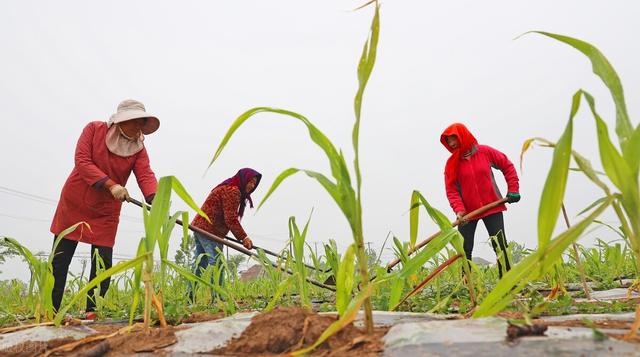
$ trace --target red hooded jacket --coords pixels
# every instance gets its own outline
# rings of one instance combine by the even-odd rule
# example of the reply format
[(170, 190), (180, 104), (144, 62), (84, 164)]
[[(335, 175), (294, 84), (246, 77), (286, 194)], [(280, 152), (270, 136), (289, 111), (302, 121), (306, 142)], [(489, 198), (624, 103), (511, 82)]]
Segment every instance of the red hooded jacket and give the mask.
[[(462, 212), (468, 213), (472, 211), (502, 198), (493, 176), (492, 167), (501, 170), (508, 185), (508, 192), (519, 193), (519, 180), (514, 166), (505, 154), (489, 146), (478, 144), (476, 139), (463, 124), (455, 123), (450, 126), (442, 133), (440, 141), (452, 154), (448, 160), (445, 169), (445, 184), (447, 197), (452, 208), (455, 213)], [(474, 218), (479, 219), (506, 210), (505, 205), (500, 205)], [(459, 144), (458, 148), (453, 149), (447, 144), (446, 137), (453, 135), (457, 136)], [(469, 152), (471, 155), (462, 155)]]

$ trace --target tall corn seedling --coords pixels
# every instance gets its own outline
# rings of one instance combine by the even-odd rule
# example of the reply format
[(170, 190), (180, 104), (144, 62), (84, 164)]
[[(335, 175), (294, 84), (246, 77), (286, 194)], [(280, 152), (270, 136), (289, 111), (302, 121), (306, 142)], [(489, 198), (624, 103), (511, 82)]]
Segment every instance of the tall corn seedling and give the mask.
[(72, 232), (80, 225), (85, 225), (90, 228), (85, 222), (79, 222), (61, 232), (56, 238), (52, 249), (47, 260), (41, 260), (28, 249), (13, 238), (4, 237), (4, 243), (19, 253), (28, 264), (31, 274), (29, 290), (32, 294), (35, 287), (36, 303), (33, 313), (36, 323), (39, 323), (43, 317), (45, 321), (51, 321), (55, 316), (52, 298), (52, 293), (55, 280), (53, 274), (53, 269), (52, 264), (55, 251), (60, 241), (67, 235)]
[[(210, 163), (209, 167), (215, 162), (234, 133), (243, 123), (256, 114), (263, 112), (278, 113), (290, 118), (296, 119), (304, 124), (309, 132), (311, 140), (323, 150), (330, 163), (332, 179), (319, 172), (296, 168), (290, 168), (282, 172), (275, 180), (259, 206), (263, 204), (284, 180), (295, 173), (302, 172), (314, 179), (321, 185), (334, 200), (348, 221), (356, 247), (359, 275), (362, 282), (364, 291), (368, 291), (369, 277), (364, 242), (361, 197), (361, 180), (359, 157), (359, 134), (361, 115), (361, 108), (364, 91), (374, 66), (379, 35), (379, 6), (376, 1), (374, 17), (371, 24), (369, 36), (363, 48), (357, 70), (359, 86), (354, 100), (355, 120), (352, 133), (352, 142), (355, 156), (354, 167), (356, 182), (354, 186), (351, 180), (351, 175), (343, 155), (325, 135), (303, 115), (288, 110), (265, 107), (257, 107), (249, 110), (239, 116), (233, 123), (219, 145)], [(369, 297), (364, 300), (365, 320), (365, 327), (370, 334), (373, 330), (372, 309)]]
[[(640, 205), (639, 182), (640, 124), (634, 128), (628, 116), (621, 82), (613, 67), (602, 53), (591, 44), (571, 37), (544, 32), (536, 32), (571, 46), (583, 53), (591, 62), (594, 73), (599, 76), (610, 92), (616, 107), (616, 132), (618, 141), (617, 146), (612, 142), (607, 125), (596, 110), (594, 97), (582, 90), (577, 91), (573, 97), (571, 111), (568, 123), (560, 139), (555, 143), (542, 138), (533, 138), (524, 142), (523, 153), (535, 142), (554, 148), (552, 164), (544, 186), (538, 213), (538, 249), (510, 271), (504, 277), (476, 311), (474, 316), (484, 316), (497, 313), (511, 301), (514, 294), (521, 290), (528, 282), (539, 277), (553, 267), (570, 244), (577, 240), (584, 231), (605, 209), (612, 207), (620, 221), (623, 232), (628, 238), (635, 257), (636, 266), (640, 266)], [(603, 191), (604, 196), (588, 207), (584, 212), (589, 214), (570, 228), (551, 239), (562, 206), (571, 158), (575, 162), (581, 172)], [(601, 179), (588, 160), (572, 149), (573, 127), (573, 120), (584, 97), (596, 122), (600, 160), (606, 176), (616, 189), (613, 189)], [(636, 320), (630, 333), (634, 336), (640, 324), (640, 305), (636, 310)]]

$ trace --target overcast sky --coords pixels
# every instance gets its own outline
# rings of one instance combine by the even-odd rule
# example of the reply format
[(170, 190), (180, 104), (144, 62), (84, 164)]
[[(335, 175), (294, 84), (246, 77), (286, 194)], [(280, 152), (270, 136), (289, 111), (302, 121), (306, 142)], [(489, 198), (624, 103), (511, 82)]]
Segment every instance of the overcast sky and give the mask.
[[(343, 1), (28, 1), (0, 1), (0, 75), (1, 165), (0, 186), (49, 199), (21, 198), (0, 188), (0, 236), (12, 236), (34, 251), (49, 251), (53, 237), (48, 228), (63, 184), (72, 169), (75, 144), (84, 126), (92, 120), (107, 120), (122, 99), (137, 98), (162, 121), (160, 129), (145, 141), (156, 176), (176, 175), (200, 204), (213, 186), (245, 166), (263, 172), (263, 182), (253, 196), (258, 202), (280, 171), (292, 166), (330, 173), (324, 153), (309, 140), (306, 129), (297, 121), (262, 113), (240, 129), (212, 168), (203, 176), (212, 154), (235, 117), (253, 106), (275, 106), (301, 112), (330, 137), (352, 163), (351, 135), (357, 61), (368, 33), (373, 8), (350, 12), (362, 2)], [(438, 140), (443, 128), (455, 121), (465, 122), (480, 142), (504, 151), (517, 166), (523, 140), (537, 135), (556, 141), (566, 124), (572, 94), (581, 87), (595, 95), (600, 112), (613, 129), (614, 109), (610, 95), (592, 72), (588, 60), (572, 48), (535, 34), (513, 39), (528, 30), (543, 30), (582, 38), (600, 47), (622, 78), (631, 119), (638, 117), (640, 90), (640, 45), (634, 25), (640, 15), (640, 5), (632, 1), (387, 1), (382, 4), (378, 59), (365, 95), (360, 139), (365, 237), (378, 250), (390, 230), (402, 240), (408, 240), (410, 191), (418, 188), (433, 205), (454, 218), (445, 196), (442, 173), (448, 153)], [(282, 248), (287, 238), (287, 217), (294, 215), (302, 222), (314, 208), (308, 240), (312, 245), (335, 238), (342, 251), (351, 241), (349, 227), (335, 204), (317, 183), (302, 175), (290, 178), (259, 212), (249, 211), (242, 222), (255, 244), (276, 250)], [(552, 154), (548, 149), (537, 148), (526, 155), (523, 173), (519, 169), (522, 202), (510, 206), (505, 218), (507, 238), (534, 248), (537, 240), (536, 221), (539, 199)], [(115, 256), (132, 256), (143, 230), (140, 210), (125, 204), (114, 251)], [(576, 120), (574, 146), (600, 168), (593, 118), (583, 109)], [(571, 217), (602, 194), (578, 174), (571, 174), (565, 202)], [(484, 227), (478, 227), (474, 255), (494, 260)], [(1, 278), (28, 277), (26, 265), (16, 259), (1, 267)], [(598, 237), (611, 241), (615, 236), (602, 228), (586, 236), (585, 244)], [(423, 215), (420, 236), (424, 237), (438, 229)], [(141, 196), (133, 177), (126, 186), (135, 197)], [(89, 245), (79, 245), (77, 253), (89, 252)], [(180, 202), (174, 202), (173, 211), (187, 207)], [(501, 173), (495, 172), (501, 187), (505, 187)], [(385, 262), (393, 257), (390, 251), (383, 255)], [(176, 234), (172, 248), (180, 244)]]

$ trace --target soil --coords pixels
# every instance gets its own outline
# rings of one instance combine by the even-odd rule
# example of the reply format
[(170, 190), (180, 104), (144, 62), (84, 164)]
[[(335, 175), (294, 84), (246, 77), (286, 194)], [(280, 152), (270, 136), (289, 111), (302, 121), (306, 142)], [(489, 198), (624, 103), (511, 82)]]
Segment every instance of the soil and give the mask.
[(181, 323), (193, 323), (210, 321), (217, 320), (221, 318), (225, 317), (224, 312), (220, 312), (213, 314), (214, 313), (204, 312), (196, 312), (194, 313), (193, 313), (189, 316), (181, 320)]
[(498, 317), (501, 317), (507, 319), (523, 319), (524, 317), (523, 313), (518, 311), (502, 311), (497, 314)]
[(523, 325), (517, 325), (509, 324), (507, 328), (507, 341), (514, 341), (520, 337), (527, 336), (544, 336), (544, 334), (547, 330), (548, 326), (543, 324)]
[(119, 356), (127, 354), (146, 352), (153, 352), (157, 350), (171, 345), (177, 342), (173, 327), (155, 328), (150, 330), (148, 334), (141, 330), (116, 336), (95, 344), (89, 348), (83, 348), (77, 351), (73, 351), (72, 355), (81, 356)]
[[(153, 352), (176, 343), (177, 339), (174, 332), (177, 330), (172, 327), (164, 328), (151, 328), (147, 334), (140, 328), (129, 333), (124, 333), (104, 340), (90, 341), (95, 337), (115, 332), (119, 330), (122, 326), (109, 325), (100, 327), (101, 333), (92, 335), (82, 340), (88, 340), (74, 349), (69, 351), (53, 353), (52, 356), (80, 356), (84, 357), (97, 356), (119, 356), (145, 352)], [(52, 349), (76, 342), (73, 338), (65, 338), (42, 342), (27, 342), (10, 348), (6, 350), (0, 351), (0, 357), (24, 357), (41, 356), (46, 352)]]
[[(225, 347), (211, 351), (212, 354), (238, 356), (272, 356), (295, 351), (310, 345), (316, 341), (328, 326), (336, 320), (337, 316), (325, 315), (320, 315), (309, 310), (295, 307), (279, 307), (269, 312), (255, 316), (250, 324), (240, 336), (231, 340)], [(349, 324), (318, 347), (311, 355), (316, 356), (378, 356), (385, 346), (381, 340), (389, 328), (376, 328), (374, 334), (369, 336), (361, 329), (353, 325)]]
[(609, 337), (631, 343), (640, 344), (640, 335), (636, 336), (632, 338), (628, 338), (626, 334), (612, 333), (607, 332), (607, 329), (613, 329), (630, 330), (633, 322), (629, 321), (611, 320), (611, 319), (592, 321), (592, 323), (585, 322), (584, 320), (552, 321), (546, 321), (542, 319), (534, 320), (534, 322), (550, 326), (579, 327), (602, 329), (600, 331)]
[(74, 339), (69, 337), (70, 338), (65, 338), (55, 339), (47, 341), (31, 341), (22, 343), (4, 350), (0, 350), (0, 357), (25, 357), (40, 356), (46, 351), (54, 348), (74, 341)]
[(108, 323), (98, 322), (96, 323), (86, 324), (86, 326), (96, 331), (98, 335), (103, 335), (110, 334), (119, 330), (128, 325), (128, 323), (124, 322), (110, 322)]
[(612, 320), (608, 319), (604, 320), (596, 320), (591, 322), (593, 324), (587, 323), (583, 320), (552, 321), (548, 321), (543, 319), (537, 319), (532, 322), (548, 326), (578, 327), (587, 327), (585, 328), (594, 327), (600, 329), (630, 329), (633, 321), (628, 321)]

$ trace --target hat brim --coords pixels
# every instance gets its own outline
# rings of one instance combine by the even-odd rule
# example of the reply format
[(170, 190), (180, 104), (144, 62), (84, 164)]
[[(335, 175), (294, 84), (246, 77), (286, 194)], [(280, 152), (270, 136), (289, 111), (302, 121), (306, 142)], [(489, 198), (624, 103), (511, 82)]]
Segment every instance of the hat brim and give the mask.
[(159, 118), (155, 117), (144, 111), (138, 110), (127, 110), (115, 114), (110, 120), (114, 123), (119, 123), (135, 119), (147, 118), (148, 119), (145, 124), (141, 130), (144, 135), (148, 135), (153, 133), (159, 129), (160, 123)]

